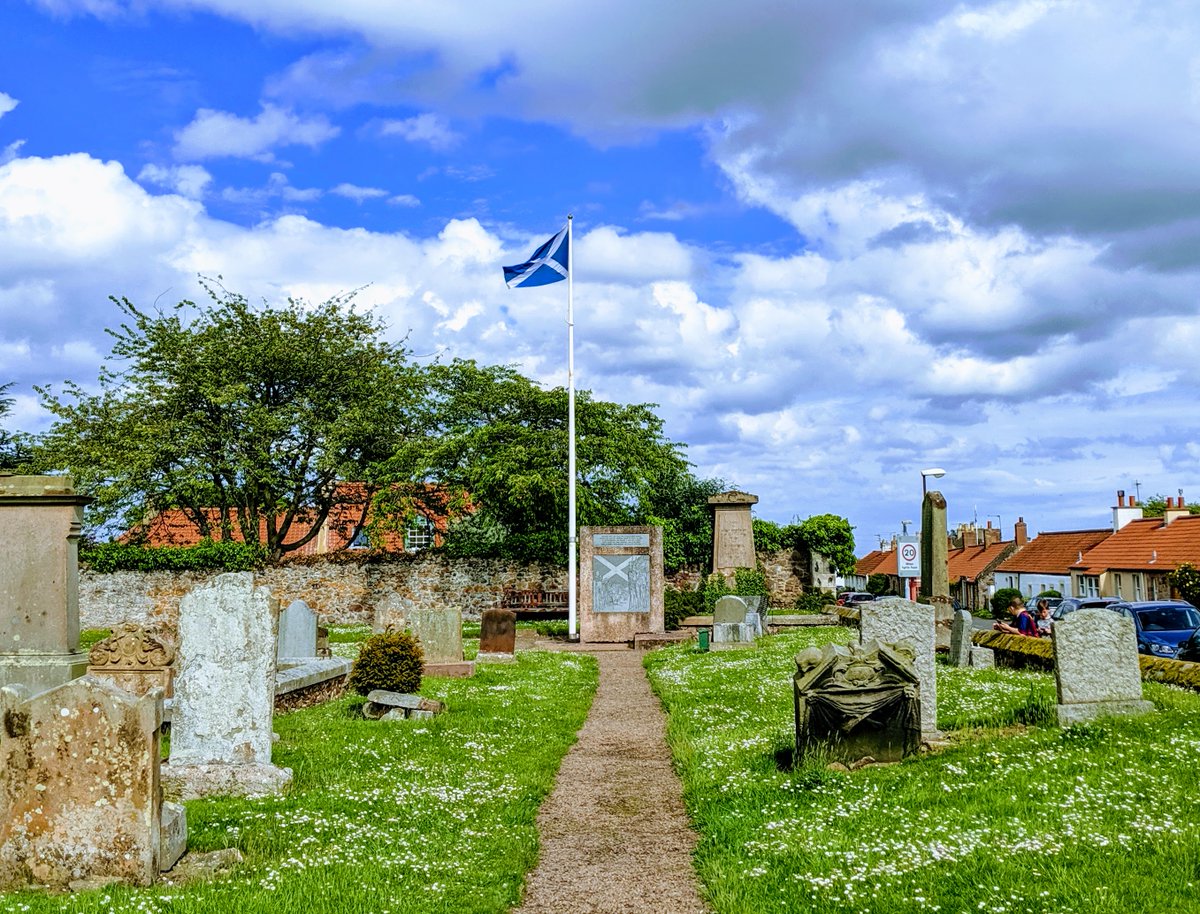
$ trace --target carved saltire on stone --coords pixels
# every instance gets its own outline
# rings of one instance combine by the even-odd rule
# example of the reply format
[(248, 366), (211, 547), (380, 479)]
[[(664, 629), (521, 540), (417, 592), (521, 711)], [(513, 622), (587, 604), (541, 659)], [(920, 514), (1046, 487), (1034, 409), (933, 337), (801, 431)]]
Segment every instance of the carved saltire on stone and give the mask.
[(823, 649), (811, 647), (796, 656), (797, 672), (794, 678), (796, 749), (801, 757), (815, 751), (846, 763), (869, 757), (877, 761), (896, 761), (916, 751), (920, 743), (920, 678), (915, 667), (916, 648), (904, 641), (889, 644), (872, 640), (860, 645), (826, 645)]

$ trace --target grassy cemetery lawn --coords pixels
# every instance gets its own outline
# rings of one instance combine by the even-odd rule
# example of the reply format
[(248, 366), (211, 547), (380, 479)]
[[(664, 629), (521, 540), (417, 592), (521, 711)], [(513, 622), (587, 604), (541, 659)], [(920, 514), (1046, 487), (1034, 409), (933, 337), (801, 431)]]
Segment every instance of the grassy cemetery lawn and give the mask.
[(759, 650), (699, 654), (693, 647), (667, 648), (646, 660), (653, 685), (670, 713), (669, 738), (684, 785), (686, 806), (701, 837), (695, 860), (708, 896), (718, 914), (821, 912), (953, 912), (1117, 914), (1200, 910), (1200, 694), (1148, 683), (1143, 691), (1159, 710), (1146, 718), (1110, 720), (1064, 730), (1053, 724), (1054, 682), (1050, 673), (938, 668), (939, 725), (952, 745), (934, 755), (845, 773), (815, 763), (789, 770), (795, 730), (791, 680), (794, 655), (806, 645), (850, 640), (849, 629), (820, 628), (764, 639)]
[[(245, 855), (244, 863), (216, 881), (140, 889), (115, 887), (72, 895), (50, 896), (33, 893), (0, 895), (0, 912), (285, 912), (402, 914), (406, 912), (503, 912), (517, 901), (525, 874), (537, 857), (536, 812), (589, 709), (598, 678), (593, 657), (526, 651), (515, 664), (484, 664), (471, 679), (425, 679), (421, 693), (447, 702), (448, 711), (435, 719), (391, 723), (364, 720), (355, 712), (362, 698), (347, 698), (275, 718), (275, 764), (293, 768), (296, 781), (287, 796), (249, 800), (223, 799), (188, 802), (189, 852), (235, 847)], [(348, 646), (364, 635), (337, 642)]]

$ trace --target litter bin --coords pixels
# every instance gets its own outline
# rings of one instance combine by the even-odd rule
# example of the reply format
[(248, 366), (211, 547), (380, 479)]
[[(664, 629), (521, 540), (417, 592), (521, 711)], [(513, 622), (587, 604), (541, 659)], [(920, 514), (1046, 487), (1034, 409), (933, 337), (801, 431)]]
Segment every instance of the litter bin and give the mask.
[(706, 653), (709, 649), (709, 630), (701, 628), (698, 633), (698, 638), (699, 650)]

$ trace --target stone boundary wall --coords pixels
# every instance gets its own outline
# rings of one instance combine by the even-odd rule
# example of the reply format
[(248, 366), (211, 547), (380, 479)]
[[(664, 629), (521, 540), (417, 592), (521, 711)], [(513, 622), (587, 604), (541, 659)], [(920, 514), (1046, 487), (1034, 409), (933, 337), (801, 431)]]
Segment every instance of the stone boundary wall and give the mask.
[[(809, 556), (806, 551), (788, 549), (777, 551), (758, 551), (757, 560), (763, 570), (770, 596), (770, 606), (778, 608), (789, 608), (794, 606), (797, 597), (811, 587), (811, 574), (809, 566)], [(694, 591), (701, 588), (709, 571), (705, 570), (685, 569), (666, 575), (667, 586), (680, 591)]]
[[(500, 559), (452, 559), (435, 553), (378, 560), (352, 561), (322, 558), (287, 562), (255, 572), (255, 584), (268, 587), (284, 607), (297, 598), (308, 604), (318, 615), (321, 624), (371, 624), (376, 605), (393, 594), (413, 607), (459, 607), (467, 618), (478, 619), (483, 609), (498, 607), (505, 589), (566, 591), (566, 570), (551, 566), (527, 565)], [(222, 572), (128, 572), (96, 573), (81, 567), (79, 587), (80, 623), (82, 628), (112, 628), (123, 622), (134, 622), (172, 637), (176, 632), (180, 599), (192, 588)]]
[[(975, 631), (972, 639), (975, 645), (992, 649), (999, 664), (1038, 667), (1049, 670), (1053, 669), (1053, 646), (1050, 638), (1036, 638), (993, 631)], [(1148, 656), (1138, 653), (1138, 659), (1142, 680), (1161, 682), (1200, 691), (1200, 663)]]

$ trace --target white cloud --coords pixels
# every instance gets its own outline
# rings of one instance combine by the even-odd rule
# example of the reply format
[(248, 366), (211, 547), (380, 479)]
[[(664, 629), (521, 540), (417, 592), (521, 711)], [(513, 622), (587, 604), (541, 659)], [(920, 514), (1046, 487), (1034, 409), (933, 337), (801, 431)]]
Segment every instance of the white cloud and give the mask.
[(382, 122), (379, 129), (382, 136), (398, 136), (409, 142), (427, 145), (438, 152), (451, 148), (461, 140), (461, 136), (452, 130), (445, 118), (433, 113), (423, 113), (409, 118), (386, 120)]
[(20, 103), (11, 96), (3, 92), (0, 92), (0, 118), (12, 110)]
[(415, 196), (411, 194), (401, 194), (390, 197), (387, 202), (392, 205), (408, 208), (414, 208), (421, 205), (421, 201)]
[(138, 182), (168, 189), (185, 197), (197, 200), (202, 199), (213, 179), (211, 174), (202, 166), (191, 165), (162, 166), (148, 163), (138, 174)]
[(376, 199), (388, 196), (388, 191), (378, 188), (364, 187), (348, 183), (341, 183), (330, 189), (330, 193), (344, 197), (360, 204), (371, 199)]
[(273, 156), (272, 150), (283, 146), (302, 145), (314, 148), (338, 135), (339, 129), (321, 115), (306, 118), (268, 103), (255, 118), (245, 118), (226, 112), (203, 108), (198, 111), (193, 121), (175, 133), (175, 157), (184, 160), (230, 157), (270, 160)]
[(321, 198), (322, 192), (319, 188), (298, 188), (291, 185), (286, 175), (280, 172), (275, 172), (269, 175), (266, 185), (259, 187), (223, 188), (220, 195), (223, 200), (243, 206), (261, 207), (276, 199), (291, 203), (309, 202)]

